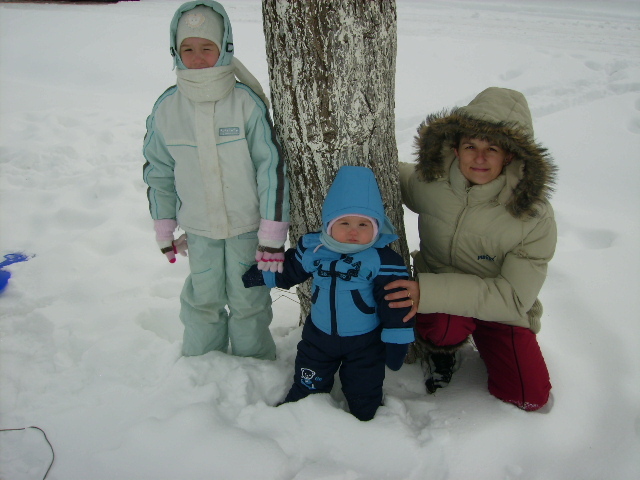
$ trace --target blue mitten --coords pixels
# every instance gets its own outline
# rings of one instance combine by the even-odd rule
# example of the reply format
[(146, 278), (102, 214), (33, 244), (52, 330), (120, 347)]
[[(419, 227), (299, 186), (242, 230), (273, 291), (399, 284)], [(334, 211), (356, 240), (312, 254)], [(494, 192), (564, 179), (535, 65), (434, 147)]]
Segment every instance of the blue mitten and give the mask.
[(386, 343), (386, 362), (387, 367), (394, 371), (396, 371), (400, 369), (404, 361), (406, 355), (408, 351), (408, 344), (402, 344)]
[(248, 288), (266, 285), (262, 274), (262, 271), (258, 269), (258, 266), (254, 264), (247, 271), (243, 274), (242, 279), (245, 288)]

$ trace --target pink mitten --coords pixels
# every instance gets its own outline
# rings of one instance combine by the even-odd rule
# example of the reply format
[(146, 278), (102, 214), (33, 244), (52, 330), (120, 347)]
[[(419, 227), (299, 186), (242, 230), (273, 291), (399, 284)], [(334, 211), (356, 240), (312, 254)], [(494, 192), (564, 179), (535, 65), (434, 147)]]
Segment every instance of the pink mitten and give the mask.
[(156, 232), (156, 240), (161, 251), (167, 258), (170, 263), (175, 263), (176, 259), (175, 256), (176, 250), (173, 244), (173, 233), (177, 227), (177, 221), (173, 219), (162, 219), (160, 220), (154, 220), (154, 228)]
[(286, 240), (289, 224), (288, 222), (280, 222), (269, 220), (261, 219), (258, 234), (259, 245), (257, 250), (255, 259), (258, 263), (258, 269), (265, 271), (277, 272), (282, 273), (283, 269), (284, 255), (284, 244)]
[(283, 273), (284, 251), (284, 247), (282, 247), (278, 250), (260, 246), (256, 253), (256, 258), (257, 264), (259, 270)]

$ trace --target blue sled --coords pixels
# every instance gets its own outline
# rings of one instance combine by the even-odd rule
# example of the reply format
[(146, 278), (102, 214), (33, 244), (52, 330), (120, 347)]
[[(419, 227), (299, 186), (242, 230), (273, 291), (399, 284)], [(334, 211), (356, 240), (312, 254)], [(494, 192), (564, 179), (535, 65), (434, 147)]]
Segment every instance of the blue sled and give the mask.
[(4, 255), (5, 260), (0, 263), (0, 293), (2, 293), (6, 287), (11, 276), (11, 273), (2, 268), (9, 265), (15, 263), (27, 261), (30, 257), (21, 253), (13, 253), (11, 254)]

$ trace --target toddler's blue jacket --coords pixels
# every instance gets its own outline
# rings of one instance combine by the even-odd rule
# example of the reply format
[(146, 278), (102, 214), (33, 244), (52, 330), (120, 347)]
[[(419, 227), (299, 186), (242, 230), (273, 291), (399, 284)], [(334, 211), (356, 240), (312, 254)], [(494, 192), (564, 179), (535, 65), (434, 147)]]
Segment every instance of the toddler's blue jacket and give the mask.
[(321, 244), (319, 232), (303, 235), (295, 249), (290, 249), (286, 252), (283, 273), (261, 272), (267, 286), (288, 289), (313, 276), (311, 319), (320, 330), (330, 335), (349, 336), (365, 334), (382, 325), (382, 339), (385, 343), (408, 344), (414, 340), (413, 320), (403, 324), (402, 318), (409, 312), (408, 308), (391, 309), (384, 297), (389, 291), (384, 290), (384, 286), (395, 279), (408, 279), (408, 273), (401, 256), (387, 246), (373, 247), (354, 254), (340, 254), (322, 246), (316, 249)]
[(369, 168), (353, 166), (342, 166), (338, 172), (323, 203), (322, 217), (324, 238), (328, 238), (327, 227), (332, 220), (347, 215), (358, 215), (374, 218), (379, 228), (379, 235), (372, 240), (372, 244), (355, 253), (341, 253), (323, 243), (323, 233), (308, 233), (301, 238), (296, 248), (285, 252), (284, 273), (262, 272), (265, 283), (270, 287), (276, 286), (287, 289), (313, 276), (311, 319), (318, 328), (327, 334), (348, 337), (367, 333), (382, 325), (382, 339), (385, 343), (408, 344), (414, 340), (413, 320), (403, 324), (402, 320), (410, 308), (391, 309), (383, 297), (391, 291), (384, 291), (384, 285), (397, 279), (408, 279), (408, 273), (401, 256), (387, 246), (398, 238), (385, 212), (380, 192), (374, 174)]

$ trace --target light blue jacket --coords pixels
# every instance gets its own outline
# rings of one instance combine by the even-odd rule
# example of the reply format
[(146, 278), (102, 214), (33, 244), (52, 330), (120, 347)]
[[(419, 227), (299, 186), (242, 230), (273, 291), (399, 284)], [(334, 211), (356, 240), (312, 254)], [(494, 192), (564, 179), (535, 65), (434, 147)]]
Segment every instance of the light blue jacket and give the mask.
[[(160, 96), (147, 120), (147, 131), (144, 142), (143, 153), (146, 160), (143, 178), (149, 187), (147, 195), (152, 219), (177, 219), (181, 228), (187, 232), (215, 239), (224, 239), (257, 230), (261, 219), (284, 222), (289, 222), (289, 195), (285, 164), (275, 137), (268, 110), (262, 100), (246, 85), (238, 82), (229, 95), (216, 102), (195, 102), (186, 97), (175, 85)], [(175, 51), (175, 34), (177, 22), (181, 14), (199, 4), (209, 5), (223, 17), (226, 31), (223, 37), (223, 50), (216, 66), (228, 65), (233, 57), (232, 34), (228, 17), (221, 5), (210, 0), (190, 2), (179, 8), (171, 24), (171, 49)]]

